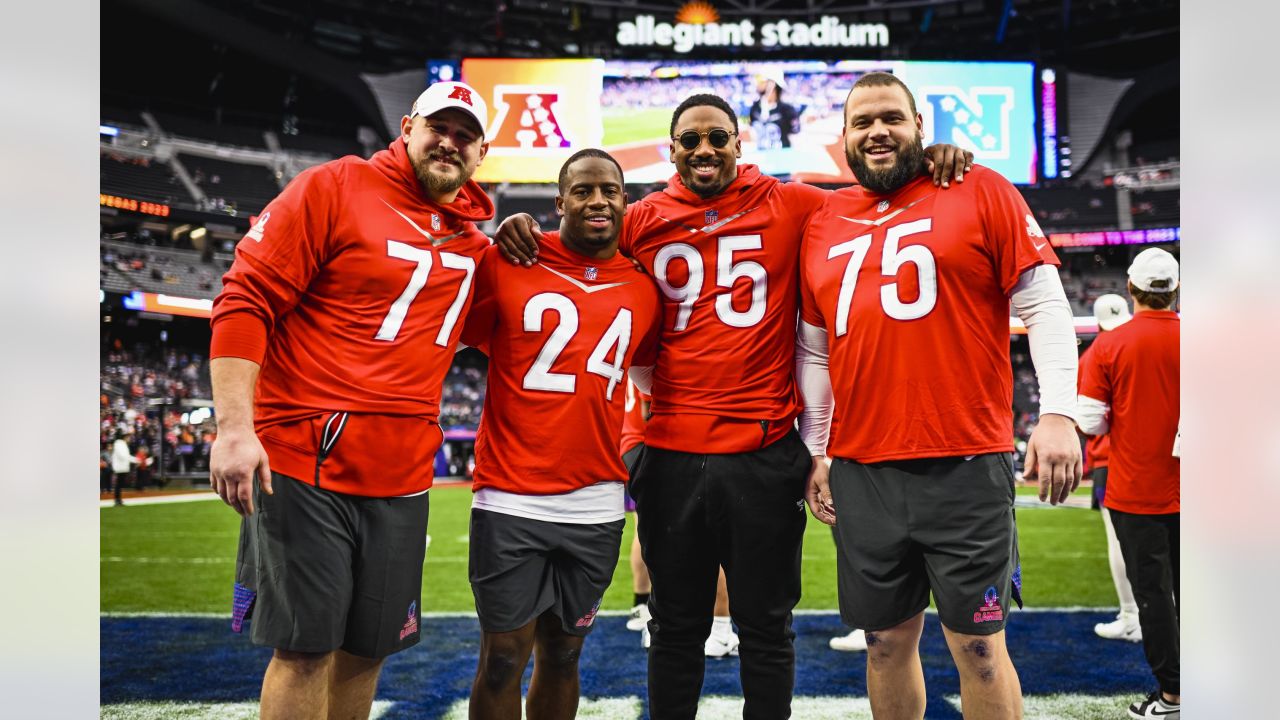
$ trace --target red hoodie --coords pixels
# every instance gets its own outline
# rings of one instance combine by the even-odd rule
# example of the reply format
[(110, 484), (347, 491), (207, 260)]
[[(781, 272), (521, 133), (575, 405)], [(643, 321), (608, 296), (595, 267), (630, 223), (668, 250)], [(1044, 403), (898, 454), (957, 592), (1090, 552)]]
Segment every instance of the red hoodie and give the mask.
[(473, 223), (493, 216), (493, 204), (476, 183), (468, 181), (454, 202), (439, 206), (425, 195), (411, 167), (403, 141), (398, 138), (367, 161), (351, 155), (301, 172), (267, 208), (236, 249), (236, 259), (214, 304), (211, 357), (241, 357), (262, 365), (255, 395), (255, 425), (275, 471), (341, 493), (381, 497), (413, 494), (431, 487), (434, 456), (443, 438), (436, 422), (442, 388), (471, 299), (476, 262), (489, 241)]
[(619, 248), (642, 263), (664, 291), (662, 333), (652, 391), (652, 416), (644, 431), (646, 446), (695, 453), (735, 453), (761, 449), (786, 435), (802, 407), (794, 378), (794, 344), (798, 303), (798, 265), (801, 237), (811, 215), (820, 207), (828, 193), (811, 185), (779, 182), (750, 165), (738, 165), (738, 176), (726, 189), (708, 199), (689, 190), (676, 174), (662, 192), (653, 193), (629, 207)]

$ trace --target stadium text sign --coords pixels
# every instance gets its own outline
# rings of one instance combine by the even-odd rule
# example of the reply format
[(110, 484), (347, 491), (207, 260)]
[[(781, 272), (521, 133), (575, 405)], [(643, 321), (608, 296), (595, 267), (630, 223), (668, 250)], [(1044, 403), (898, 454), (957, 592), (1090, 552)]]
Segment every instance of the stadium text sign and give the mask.
[(757, 25), (750, 20), (727, 23), (718, 22), (694, 23), (678, 22), (674, 24), (656, 21), (653, 15), (638, 15), (633, 22), (625, 21), (618, 23), (617, 42), (623, 46), (649, 46), (672, 47), (676, 52), (685, 53), (696, 47), (760, 46), (773, 47), (886, 47), (889, 41), (889, 29), (883, 24), (845, 24), (834, 16), (824, 16), (817, 24), (795, 23), (785, 20)]

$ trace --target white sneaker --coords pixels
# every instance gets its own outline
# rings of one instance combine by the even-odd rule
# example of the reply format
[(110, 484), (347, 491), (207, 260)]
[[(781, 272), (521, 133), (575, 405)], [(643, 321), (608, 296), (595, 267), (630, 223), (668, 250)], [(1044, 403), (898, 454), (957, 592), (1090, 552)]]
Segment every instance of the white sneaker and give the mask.
[(1180, 720), (1180, 704), (1172, 704), (1163, 700), (1159, 690), (1150, 694), (1143, 700), (1132, 703), (1128, 710), (1129, 716), (1138, 720)]
[(847, 635), (834, 637), (829, 640), (829, 647), (833, 650), (844, 652), (863, 652), (867, 650), (867, 644), (864, 630), (859, 629), (855, 629)]
[(1142, 632), (1137, 617), (1130, 615), (1121, 614), (1113, 622), (1096, 624), (1094, 629), (1096, 634), (1104, 639), (1121, 640), (1137, 643), (1142, 642)]
[(730, 629), (726, 632), (718, 632), (714, 626), (704, 645), (704, 652), (706, 657), (715, 658), (720, 658), (739, 655), (739, 636)]
[(651, 617), (647, 604), (641, 604), (633, 607), (630, 612), (629, 618), (626, 625), (627, 629), (631, 631), (643, 631)]
[(641, 640), (643, 649), (648, 650), (651, 645), (651, 634), (646, 624), (641, 630)]

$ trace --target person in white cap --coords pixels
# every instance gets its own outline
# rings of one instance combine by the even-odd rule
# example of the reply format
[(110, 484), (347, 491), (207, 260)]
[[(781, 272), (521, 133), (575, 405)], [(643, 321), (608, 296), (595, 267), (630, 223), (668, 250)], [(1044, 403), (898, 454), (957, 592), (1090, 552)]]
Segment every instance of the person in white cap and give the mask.
[(400, 136), (370, 158), (346, 157), (302, 171), (269, 205), (239, 245), (212, 313), (211, 374), (219, 433), (211, 454), (211, 485), (242, 517), (231, 627), (238, 632), (250, 616), (252, 642), (275, 650), (263, 679), (260, 717), (368, 717), (384, 657), (417, 644), (420, 637), (422, 572), (434, 457), (443, 438), (437, 421), (442, 388), (470, 302), (478, 259), (490, 242), (474, 225), (493, 216), (493, 204), (471, 177), (486, 153), (487, 108), (479, 93), (463, 83), (447, 82), (428, 87), (402, 119)]
[[(1109, 510), (1103, 505), (1109, 464), (1110, 440), (1108, 435), (1087, 436), (1085, 459), (1085, 473), (1093, 482), (1092, 507), (1101, 511), (1108, 543), (1108, 555), (1111, 572), (1121, 611), (1114, 621), (1095, 624), (1095, 634), (1107, 639), (1141, 642), (1141, 629), (1138, 622), (1137, 605), (1125, 573), (1124, 561), (1112, 523)], [(1116, 328), (1132, 318), (1126, 299), (1116, 294), (1105, 294), (1095, 300), (1093, 310), (1100, 335)], [(1092, 361), (1091, 345), (1081, 356), (1081, 370)]]
[(1179, 584), (1180, 536), (1180, 461), (1174, 451), (1180, 416), (1179, 391), (1179, 357), (1180, 319), (1173, 309), (1179, 290), (1179, 265), (1165, 249), (1153, 248), (1138, 253), (1128, 271), (1128, 291), (1134, 302), (1133, 320), (1097, 338), (1082, 373), (1077, 408), (1079, 429), (1090, 435), (1111, 434), (1111, 453), (1104, 505), (1109, 511), (1135, 597), (1145, 654), (1159, 687), (1155, 692), (1129, 706), (1130, 717), (1176, 720), (1180, 717), (1180, 588)]
[(753, 103), (749, 111), (748, 119), (755, 137), (756, 147), (761, 150), (791, 147), (791, 135), (799, 132), (799, 113), (794, 106), (783, 101), (782, 97), (787, 88), (783, 73), (779, 70), (771, 70), (756, 76), (758, 97)]

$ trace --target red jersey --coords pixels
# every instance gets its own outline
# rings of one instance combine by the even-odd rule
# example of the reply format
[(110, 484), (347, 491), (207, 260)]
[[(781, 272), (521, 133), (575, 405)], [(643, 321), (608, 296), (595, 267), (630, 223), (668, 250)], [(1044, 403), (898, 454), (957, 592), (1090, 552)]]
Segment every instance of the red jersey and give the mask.
[(1112, 509), (1137, 514), (1164, 514), (1180, 512), (1180, 461), (1172, 453), (1180, 415), (1180, 319), (1173, 311), (1142, 311), (1135, 314), (1130, 321), (1098, 337), (1082, 366), (1081, 395), (1110, 405), (1110, 435), (1112, 447), (1104, 506)]
[(1012, 451), (1013, 445), (1009, 297), (1022, 272), (1043, 263), (1058, 264), (1057, 258), (1021, 196), (1007, 180), (985, 167), (976, 166), (964, 181), (942, 192), (924, 175), (891, 194), (877, 195), (857, 185), (835, 192), (814, 218), (805, 233), (802, 274), (802, 318), (828, 331), (834, 406), (828, 454), (864, 463)]
[(644, 441), (646, 420), (644, 414), (644, 402), (650, 400), (650, 397), (640, 392), (628, 378), (627, 382), (620, 450), (620, 454), (624, 455), (630, 450)]
[(436, 422), (443, 384), (469, 304), (477, 259), (490, 242), (472, 223), (493, 216), (493, 205), (477, 184), (469, 181), (453, 203), (438, 206), (425, 195), (413, 171), (401, 138), (366, 161), (352, 155), (301, 172), (267, 208), (236, 249), (236, 258), (214, 303), (211, 357), (241, 357), (262, 365), (255, 393), (255, 425), (274, 470), (337, 492), (381, 497), (411, 494), (431, 487), (433, 458), (443, 438)]
[[(1093, 470), (1107, 467), (1109, 463), (1109, 454), (1110, 442), (1108, 434), (1093, 436), (1086, 436), (1086, 441), (1084, 457), (1084, 472), (1087, 474)], [(1089, 346), (1081, 356), (1078, 371), (1078, 387), (1082, 381), (1085, 366), (1090, 360), (1090, 355), (1093, 345)]]
[(738, 176), (723, 192), (706, 199), (688, 189), (676, 175), (666, 187), (629, 207), (619, 247), (642, 263), (655, 278), (663, 295), (662, 335), (652, 389), (652, 415), (645, 431), (645, 444), (663, 449), (701, 453), (734, 453), (760, 449), (787, 434), (802, 406), (794, 378), (794, 347), (800, 237), (804, 227), (828, 193), (801, 183), (784, 183), (763, 174), (753, 165), (738, 165)]
[(477, 278), (477, 299), (463, 331), (463, 342), (487, 353), (491, 359), (487, 393), (475, 445), (476, 457), (473, 490), (489, 487), (524, 495), (560, 494), (605, 481), (625, 482), (627, 474), (618, 452), (626, 394), (626, 372), (632, 363), (653, 364), (660, 316), (658, 292), (653, 283), (623, 255), (600, 261), (574, 253), (560, 242), (558, 232), (546, 232), (540, 248), (538, 265), (527, 268), (507, 262), (491, 247)]

